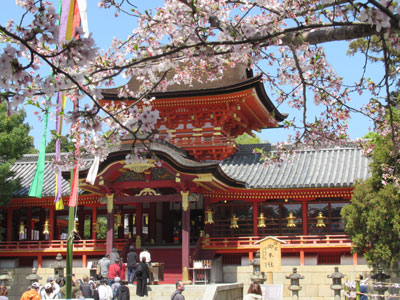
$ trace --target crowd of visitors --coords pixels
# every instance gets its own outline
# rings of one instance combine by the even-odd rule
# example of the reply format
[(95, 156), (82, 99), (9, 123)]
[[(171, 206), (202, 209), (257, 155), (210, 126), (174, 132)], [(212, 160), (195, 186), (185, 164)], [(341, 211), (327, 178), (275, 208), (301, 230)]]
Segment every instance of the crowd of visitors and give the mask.
[[(130, 292), (127, 284), (133, 284), (137, 281), (136, 295), (142, 297), (147, 295), (147, 285), (150, 278), (150, 271), (147, 259), (150, 261), (150, 254), (147, 250), (140, 253), (141, 260), (138, 264), (138, 256), (134, 250), (134, 246), (130, 246), (127, 256), (128, 281), (124, 280), (126, 271), (125, 265), (116, 248), (113, 248), (111, 253), (107, 254), (98, 261), (97, 268), (96, 277), (90, 278), (86, 275), (82, 279), (76, 279), (74, 275), (72, 277), (72, 298), (79, 299), (110, 300), (130, 300)], [(56, 280), (50, 276), (44, 285), (41, 285), (37, 282), (32, 283), (26, 292), (23, 293), (20, 300), (62, 299), (65, 299), (66, 282), (65, 278), (58, 278)]]

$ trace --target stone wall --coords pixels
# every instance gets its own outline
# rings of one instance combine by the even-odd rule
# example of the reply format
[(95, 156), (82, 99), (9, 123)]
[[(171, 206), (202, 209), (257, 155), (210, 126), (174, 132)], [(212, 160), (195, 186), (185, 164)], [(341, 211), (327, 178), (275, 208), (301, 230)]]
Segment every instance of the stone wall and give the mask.
[(234, 283), (233, 284), (229, 284), (207, 285), (206, 290), (203, 297), (203, 300), (242, 300), (243, 296), (243, 284), (241, 283)]
[[(326, 276), (333, 274), (335, 265), (319, 265), (317, 266), (297, 266), (297, 273), (305, 277), (300, 282), (302, 289), (299, 293), (299, 300), (303, 299), (322, 300), (332, 300), (334, 294), (330, 287), (332, 280)], [(228, 265), (223, 267), (224, 282), (242, 282), (244, 286), (243, 290), (245, 295), (251, 282), (250, 278), (252, 274), (252, 266), (238, 266)], [(281, 271), (273, 273), (272, 284), (283, 284), (283, 299), (288, 300), (292, 299), (290, 290), (288, 288), (290, 284), (290, 280), (284, 277), (292, 273), (293, 266), (282, 266)], [(365, 278), (370, 276), (370, 268), (366, 265), (360, 265), (356, 266), (352, 265), (340, 265), (339, 268), (339, 272), (347, 276), (350, 281), (355, 280), (357, 274), (362, 274)], [(268, 281), (268, 274), (265, 275)]]

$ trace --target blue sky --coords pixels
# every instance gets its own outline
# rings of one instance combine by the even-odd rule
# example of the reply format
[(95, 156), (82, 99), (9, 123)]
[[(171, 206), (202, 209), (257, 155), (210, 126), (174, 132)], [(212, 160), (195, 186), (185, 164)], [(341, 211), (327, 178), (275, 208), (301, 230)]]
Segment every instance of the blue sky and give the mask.
[[(133, 19), (122, 14), (117, 18), (115, 18), (113, 9), (104, 10), (97, 7), (97, 0), (88, 1), (88, 17), (89, 29), (92, 33), (97, 43), (100, 48), (106, 48), (111, 42), (113, 37), (123, 38), (127, 37), (131, 30), (136, 25)], [(351, 57), (345, 55), (347, 44), (346, 42), (324, 44), (328, 54), (328, 60), (335, 68), (339, 75), (343, 77), (346, 83), (351, 84), (355, 82), (361, 75), (364, 60), (362, 56)], [(372, 125), (365, 117), (356, 116), (349, 122), (350, 132), (350, 137), (353, 139), (361, 137), (367, 133)], [(2, 0), (8, 2), (0, 12), (0, 23), (3, 24), (11, 18), (18, 21), (22, 11), (15, 6), (15, 0)], [(285, 129), (267, 129), (258, 134), (262, 140), (267, 140), (274, 143), (275, 142), (286, 141), (287, 136), (292, 133)], [(36, 118), (32, 116), (32, 108), (26, 108), (29, 116), (28, 121), (33, 128), (30, 133), (35, 139), (35, 146), (39, 148), (43, 124), (37, 122)], [(370, 98), (368, 94), (360, 95), (356, 94), (352, 96), (352, 101), (356, 106), (360, 106)], [(289, 113), (289, 119), (293, 116), (300, 117), (300, 114), (287, 106), (281, 105), (278, 109), (283, 113)], [(383, 72), (383, 65), (375, 65), (373, 68), (373, 73), (376, 77)], [(157, 0), (151, 0), (151, 6), (153, 7), (162, 5), (163, 1)], [(48, 130), (52, 130), (55, 126), (55, 122), (50, 120)], [(146, 8), (149, 2), (135, 1)], [(57, 1), (52, 1), (57, 7)], [(48, 141), (50, 139), (48, 133)]]

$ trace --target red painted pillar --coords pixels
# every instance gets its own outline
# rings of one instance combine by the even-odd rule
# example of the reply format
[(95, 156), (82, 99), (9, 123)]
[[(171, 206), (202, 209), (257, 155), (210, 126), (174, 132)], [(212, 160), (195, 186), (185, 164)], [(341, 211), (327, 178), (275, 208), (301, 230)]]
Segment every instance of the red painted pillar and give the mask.
[(136, 203), (136, 235), (141, 237), (141, 241), (142, 240), (143, 224), (142, 219), (143, 221), (142, 204), (143, 203)]
[(189, 258), (190, 252), (189, 254), (190, 246), (190, 204), (188, 199), (189, 193), (188, 191), (186, 192), (181, 191), (182, 197), (182, 281), (189, 281)]
[(82, 256), (82, 267), (85, 268), (87, 267), (87, 256), (88, 255), (84, 254)]
[(254, 202), (253, 205), (253, 234), (254, 236), (258, 236), (259, 235), (258, 230), (258, 226), (257, 228), (258, 222), (258, 207), (257, 202)]
[(97, 218), (97, 207), (92, 207), (92, 221), (91, 223), (92, 227), (91, 225), (92, 231), (92, 239), (95, 240), (96, 240), (97, 236), (96, 230)]
[[(12, 239), (12, 230), (13, 230), (12, 226), (13, 222), (12, 223), (13, 212), (13, 208), (9, 207), (8, 209), (7, 220), (7, 241), (11, 241)], [(17, 224), (17, 230), (19, 230), (19, 224)]]
[(79, 210), (78, 214), (78, 230), (79, 234), (82, 239), (85, 239), (84, 235), (85, 221), (85, 215), (83, 210)]
[(27, 241), (32, 240), (32, 228), (33, 230), (32, 222), (29, 221), (32, 220), (32, 207), (28, 207), (27, 210), (27, 225), (26, 223), (27, 229), (27, 237), (26, 239)]
[(42, 255), (39, 254), (38, 257), (38, 268), (41, 268), (42, 266)]
[(353, 253), (353, 265), (356, 265), (354, 266), (358, 265), (358, 258), (357, 253)]
[(302, 214), (303, 230), (303, 235), (308, 235), (308, 223), (307, 212), (307, 208), (308, 206), (306, 201), (302, 202)]
[(106, 253), (109, 254), (113, 251), (112, 250), (114, 243), (114, 211), (113, 209), (111, 213), (110, 214), (107, 210), (107, 227), (106, 246)]
[(52, 205), (49, 210), (49, 241), (52, 241), (54, 239), (55, 221), (55, 207), (56, 206)]
[(300, 251), (300, 265), (303, 266), (304, 266), (305, 260), (305, 258), (304, 251)]
[(150, 240), (155, 240), (156, 238), (156, 204), (157, 203), (153, 202), (151, 203), (150, 203), (149, 222), (149, 234)]

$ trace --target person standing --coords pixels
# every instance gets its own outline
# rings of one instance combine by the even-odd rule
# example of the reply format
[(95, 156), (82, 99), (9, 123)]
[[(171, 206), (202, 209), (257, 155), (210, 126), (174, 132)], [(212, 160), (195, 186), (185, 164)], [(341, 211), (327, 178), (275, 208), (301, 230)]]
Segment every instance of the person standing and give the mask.
[(262, 292), (260, 284), (256, 282), (254, 282), (250, 284), (247, 294), (243, 299), (244, 300), (261, 300), (262, 298)]
[(117, 300), (130, 300), (130, 293), (129, 289), (125, 284), (125, 282), (121, 282), (121, 286), (119, 288), (117, 292), (116, 299)]
[(150, 253), (147, 248), (145, 248), (140, 252), (139, 257), (139, 261), (141, 262), (144, 256), (146, 259), (146, 261), (148, 265), (151, 261), (151, 257)]
[(121, 268), (120, 261), (119, 259), (116, 259), (114, 263), (115, 264), (110, 265), (108, 275), (110, 287), (113, 284), (116, 277), (120, 277)]
[(41, 300), (41, 298), (38, 292), (40, 285), (38, 282), (33, 282), (31, 285), (29, 290), (24, 292), (21, 297), (20, 300)]
[(100, 269), (100, 273), (101, 279), (108, 279), (108, 273), (110, 265), (110, 262), (109, 255), (107, 254), (99, 260), (98, 263)]
[(133, 284), (134, 282), (134, 278), (138, 257), (135, 251), (134, 250), (134, 246), (132, 245), (131, 244), (130, 249), (127, 255), (127, 259), (128, 277), (128, 284)]
[(119, 263), (120, 268), (118, 276), (119, 276), (121, 280), (125, 281), (126, 277), (126, 270), (125, 263), (124, 263), (122, 258), (120, 258)]
[(148, 266), (146, 263), (146, 259), (147, 258), (143, 257), (141, 262), (139, 262), (138, 266), (135, 272), (136, 277), (137, 281), (136, 291), (136, 295), (140, 297), (147, 296), (147, 281), (149, 277), (150, 279), (150, 271)]
[(111, 286), (107, 284), (107, 280), (103, 279), (102, 279), (99, 287), (98, 288), (99, 300), (110, 300), (113, 298), (113, 294), (112, 291)]
[(86, 274), (83, 278), (83, 282), (80, 286), (80, 289), (84, 298), (93, 298), (93, 288), (92, 284), (89, 283), (89, 278)]
[(112, 251), (109, 256), (110, 261), (110, 265), (114, 264), (117, 259), (119, 260), (120, 258), (120, 256), (118, 252), (117, 248), (113, 247), (115, 248), (112, 248)]
[(182, 293), (185, 289), (183, 281), (179, 280), (176, 283), (176, 289), (172, 294), (171, 296), (171, 300), (185, 300), (185, 298), (182, 294)]

